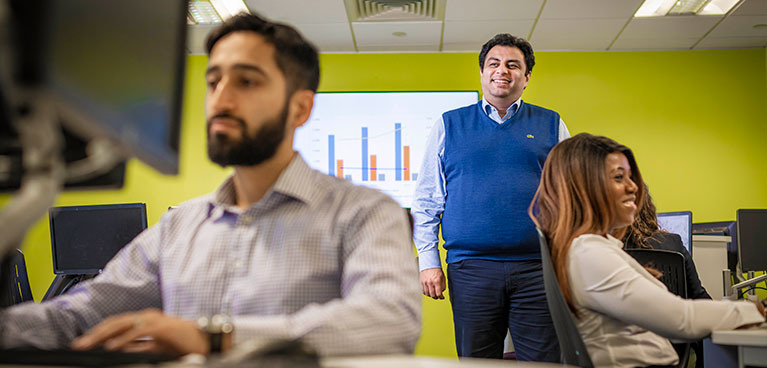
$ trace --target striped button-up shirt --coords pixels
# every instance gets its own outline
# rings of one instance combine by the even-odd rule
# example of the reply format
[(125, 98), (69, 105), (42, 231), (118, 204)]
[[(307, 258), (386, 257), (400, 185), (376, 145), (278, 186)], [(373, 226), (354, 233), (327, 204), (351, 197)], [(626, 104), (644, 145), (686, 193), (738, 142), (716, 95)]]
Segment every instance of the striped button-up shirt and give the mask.
[(219, 313), (231, 315), (235, 328), (234, 341), (301, 338), (324, 355), (413, 352), (420, 331), (421, 301), (417, 267), (411, 248), (410, 231), (405, 211), (384, 194), (312, 170), (297, 154), (263, 199), (243, 210), (236, 207), (233, 182), (231, 177), (213, 194), (189, 201), (166, 213), (158, 224), (144, 231), (114, 257), (99, 276), (78, 285), (68, 294), (39, 305), (22, 305), (6, 310), (1, 318), (3, 347), (30, 345), (47, 348), (67, 346), (72, 339), (111, 315), (153, 307), (162, 309), (166, 314), (191, 320)]

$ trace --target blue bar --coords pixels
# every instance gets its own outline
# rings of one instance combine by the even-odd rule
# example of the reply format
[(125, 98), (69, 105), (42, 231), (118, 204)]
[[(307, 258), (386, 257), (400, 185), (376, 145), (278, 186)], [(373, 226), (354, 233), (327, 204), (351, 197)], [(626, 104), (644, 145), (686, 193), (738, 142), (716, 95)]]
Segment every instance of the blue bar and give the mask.
[(385, 174), (380, 174), (378, 175), (379, 181), (385, 181)]
[(411, 176), (412, 181), (417, 181), (418, 175), (417, 173), (412, 173)]
[(362, 181), (368, 181), (368, 173), (369, 169), (368, 164), (368, 127), (362, 127)]
[(402, 153), (401, 130), (401, 123), (395, 123), (395, 181), (402, 181)]
[(328, 171), (328, 175), (332, 176), (336, 176), (335, 163), (334, 140), (334, 135), (328, 135)]

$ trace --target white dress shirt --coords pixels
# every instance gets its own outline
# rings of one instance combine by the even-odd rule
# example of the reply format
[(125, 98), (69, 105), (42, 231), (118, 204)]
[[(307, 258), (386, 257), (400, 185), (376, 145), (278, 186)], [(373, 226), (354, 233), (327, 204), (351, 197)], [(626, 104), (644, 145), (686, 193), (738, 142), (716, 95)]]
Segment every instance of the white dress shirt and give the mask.
[(568, 277), (577, 314), (576, 323), (591, 358), (595, 366), (610, 367), (628, 367), (677, 364), (678, 357), (668, 339), (696, 340), (708, 335), (714, 330), (729, 330), (748, 324), (763, 322), (764, 318), (751, 302), (739, 302), (683, 299), (669, 292), (663, 283), (656, 279), (622, 249), (622, 242), (611, 236), (587, 234), (574, 239), (568, 254)]

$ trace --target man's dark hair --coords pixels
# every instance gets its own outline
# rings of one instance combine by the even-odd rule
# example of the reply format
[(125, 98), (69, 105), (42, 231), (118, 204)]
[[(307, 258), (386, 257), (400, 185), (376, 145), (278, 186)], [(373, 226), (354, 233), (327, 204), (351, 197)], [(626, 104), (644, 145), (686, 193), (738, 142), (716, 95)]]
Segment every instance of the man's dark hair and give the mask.
[(248, 14), (242, 13), (227, 20), (209, 34), (206, 44), (206, 51), (208, 56), (217, 42), (226, 35), (239, 31), (249, 31), (259, 34), (275, 47), (275, 59), (276, 63), (288, 82), (288, 96), (299, 89), (308, 89), (316, 93), (319, 83), (319, 61), (317, 49), (292, 27), (285, 24), (270, 21), (256, 14)]
[(524, 61), (526, 66), (525, 75), (529, 75), (531, 72), (535, 63), (535, 59), (533, 49), (529, 42), (522, 38), (516, 37), (504, 32), (503, 34), (497, 34), (483, 45), (479, 55), (479, 60), (480, 70), (484, 70), (484, 65), (487, 54), (494, 46), (508, 46), (520, 48), (524, 56)]

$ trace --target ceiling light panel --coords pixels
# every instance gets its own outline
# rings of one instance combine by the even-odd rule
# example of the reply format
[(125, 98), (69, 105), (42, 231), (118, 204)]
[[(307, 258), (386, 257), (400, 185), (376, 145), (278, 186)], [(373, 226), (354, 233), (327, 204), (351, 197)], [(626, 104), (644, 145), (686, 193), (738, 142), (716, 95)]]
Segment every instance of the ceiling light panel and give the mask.
[(197, 24), (208, 24), (221, 23), (221, 18), (212, 5), (209, 1), (194, 0), (189, 2), (188, 7), (188, 14), (192, 21)]
[(637, 17), (659, 17), (669, 15), (722, 15), (727, 13), (742, 0), (645, 0), (634, 16)]

